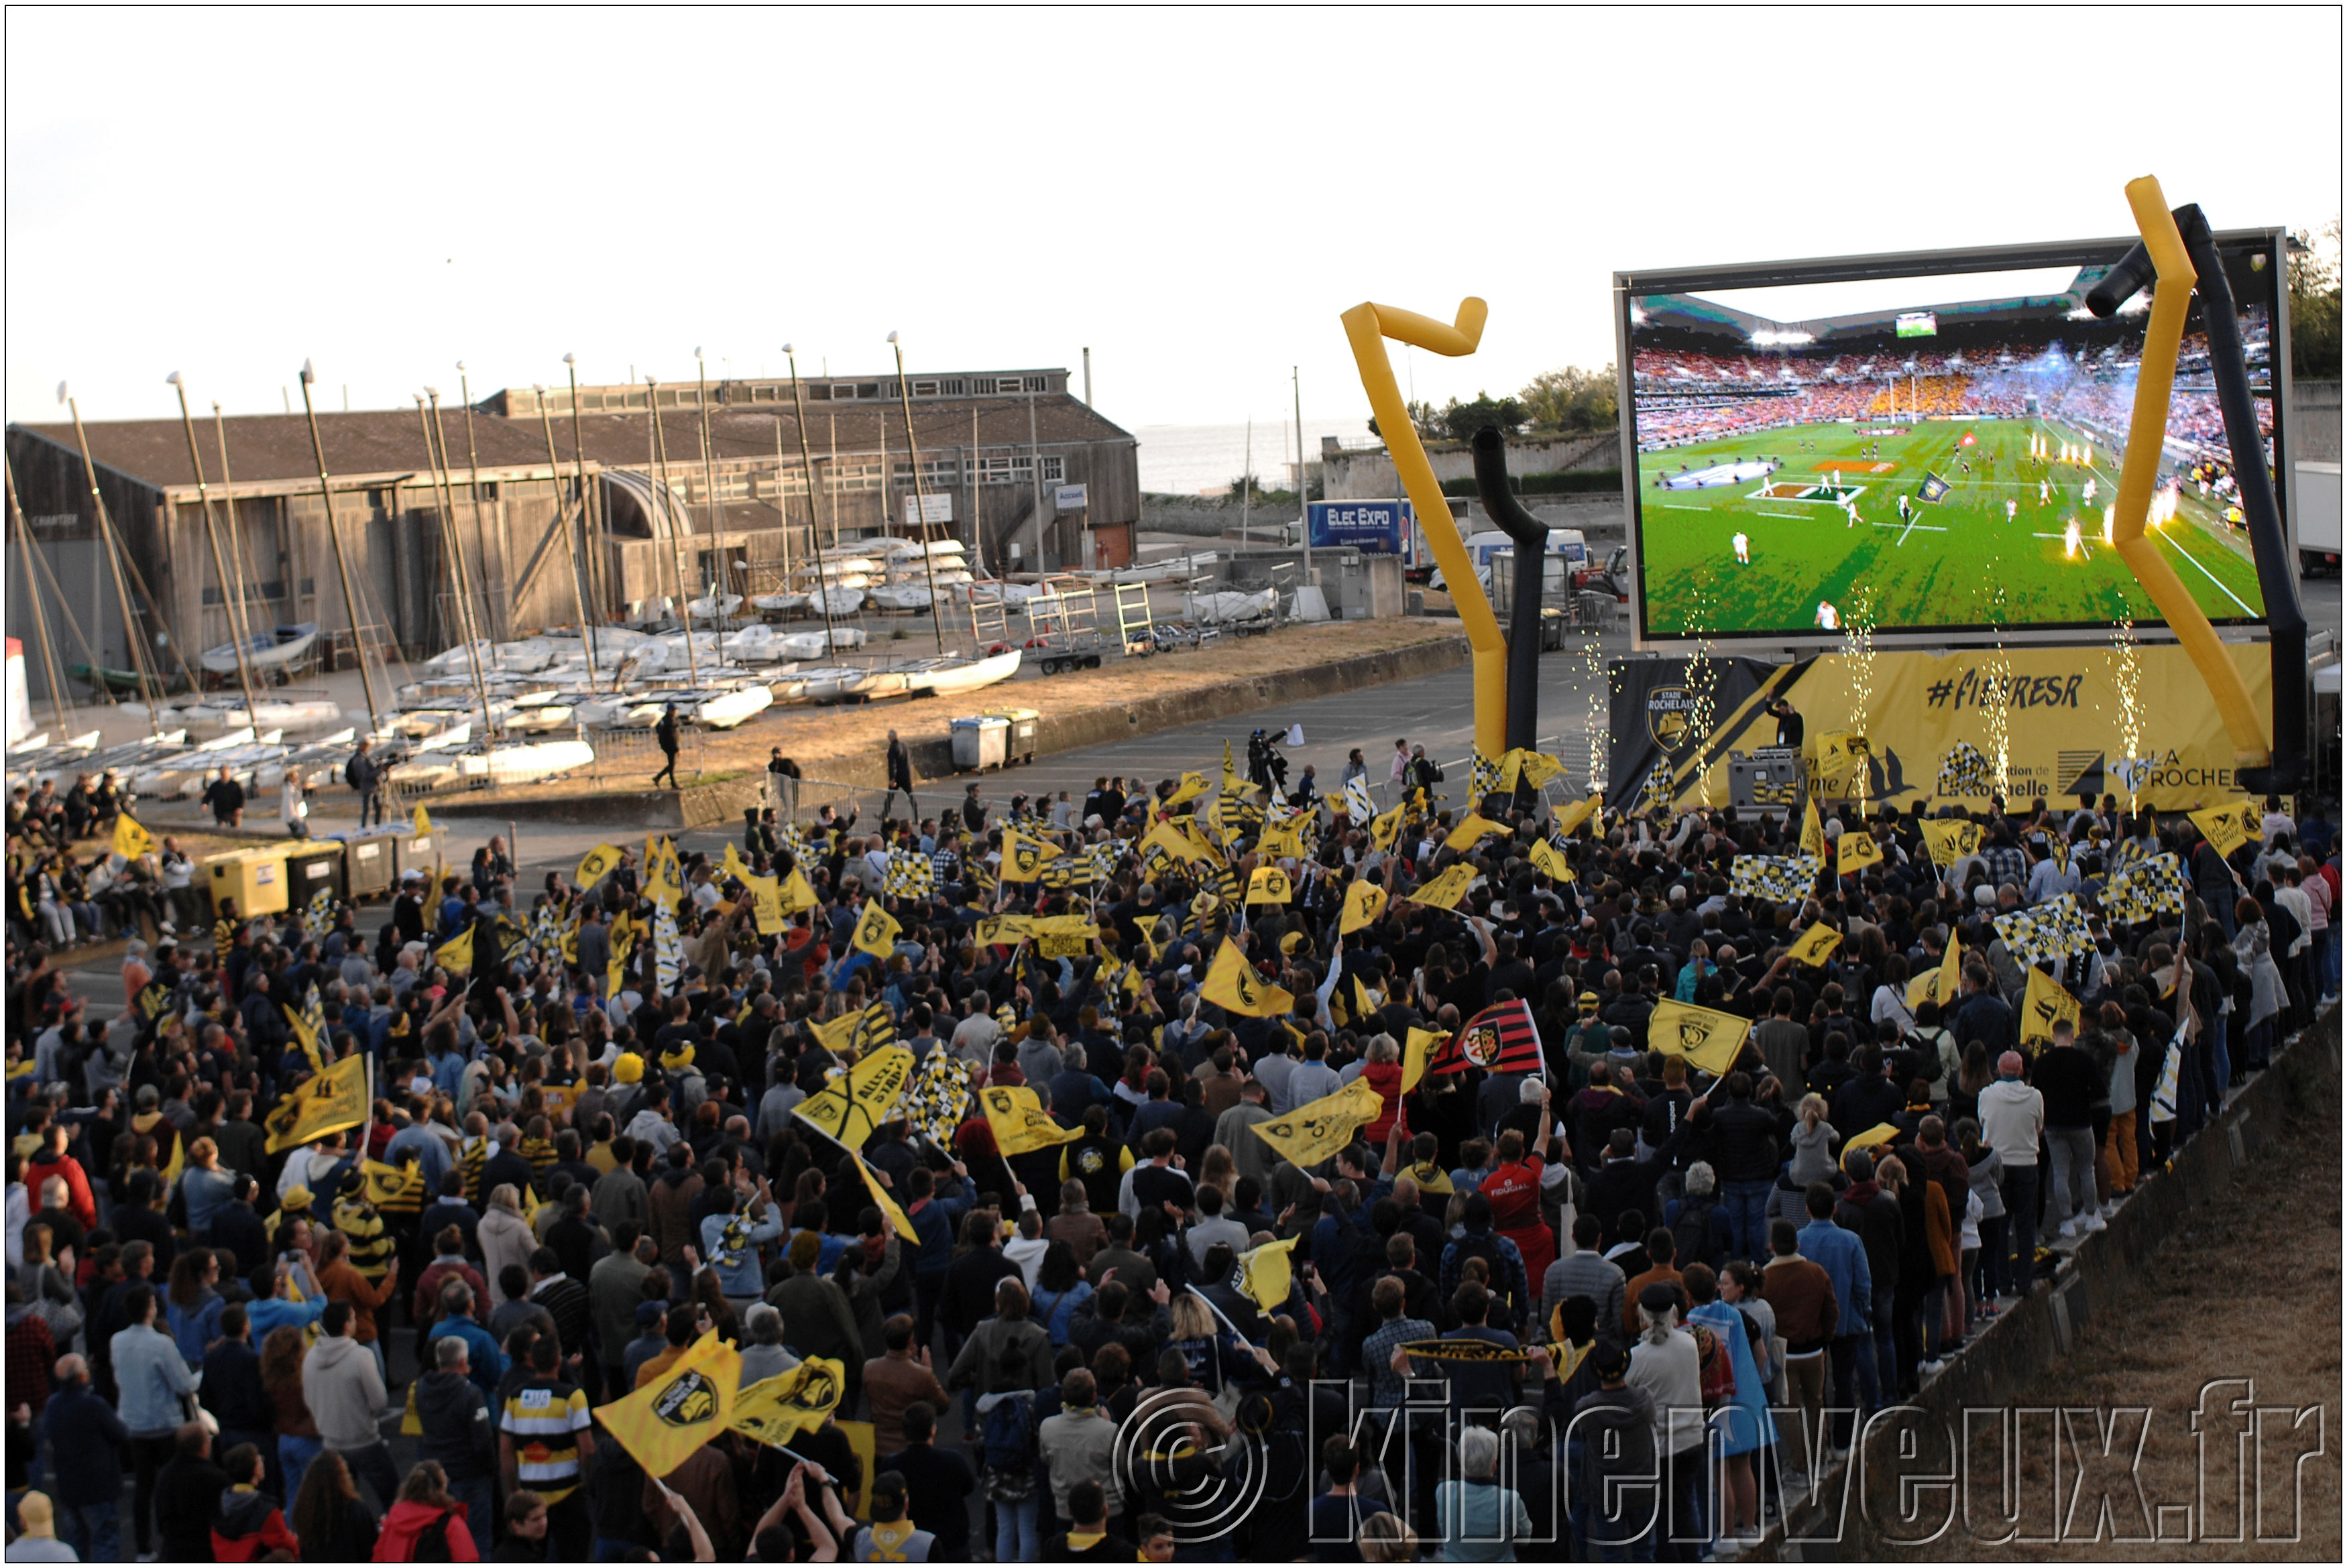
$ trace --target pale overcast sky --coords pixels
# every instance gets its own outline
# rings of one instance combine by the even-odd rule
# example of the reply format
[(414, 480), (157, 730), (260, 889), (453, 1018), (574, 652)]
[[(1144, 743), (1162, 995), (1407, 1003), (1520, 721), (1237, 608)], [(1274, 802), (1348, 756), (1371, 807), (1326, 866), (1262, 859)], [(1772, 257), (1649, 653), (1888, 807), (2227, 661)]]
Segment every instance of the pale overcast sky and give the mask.
[(65, 377), (92, 419), (170, 416), (169, 370), (234, 412), (274, 412), (304, 356), (316, 359), (325, 406), (397, 406), (427, 382), (453, 397), (461, 357), (476, 391), (559, 379), (567, 349), (589, 381), (690, 377), (701, 344), (714, 373), (783, 373), (782, 342), (795, 340), (803, 372), (881, 370), (894, 328), (919, 370), (1077, 365), (1090, 344), (1102, 411), (1125, 425), (1278, 420), (1298, 363), (1307, 418), (1367, 415), (1337, 316), (1366, 297), (1448, 318), (1467, 293), (1491, 304), (1481, 351), (1470, 361), (1395, 356), (1421, 398), (1511, 391), (1542, 368), (1610, 360), (1613, 270), (2065, 239), (2126, 232), (2125, 179), (2148, 172), (2223, 227), (2319, 225), (2340, 209), (2340, 10), (1935, 11), (1872, 7), (1809, 12), (826, 12), (9, 10), (6, 18), (6, 415), (46, 422)]

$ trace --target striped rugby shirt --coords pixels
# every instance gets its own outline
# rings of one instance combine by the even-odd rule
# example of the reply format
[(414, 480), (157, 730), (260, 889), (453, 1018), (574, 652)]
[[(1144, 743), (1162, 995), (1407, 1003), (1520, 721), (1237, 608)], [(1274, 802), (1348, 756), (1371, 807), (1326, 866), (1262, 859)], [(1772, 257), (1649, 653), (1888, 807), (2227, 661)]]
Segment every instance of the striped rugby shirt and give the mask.
[(538, 1492), (550, 1504), (559, 1502), (579, 1485), (581, 1473), (576, 1434), (592, 1425), (589, 1406), (584, 1392), (559, 1379), (534, 1377), (520, 1385), (506, 1401), (500, 1429), (514, 1438), (518, 1461), (518, 1479), (522, 1488)]

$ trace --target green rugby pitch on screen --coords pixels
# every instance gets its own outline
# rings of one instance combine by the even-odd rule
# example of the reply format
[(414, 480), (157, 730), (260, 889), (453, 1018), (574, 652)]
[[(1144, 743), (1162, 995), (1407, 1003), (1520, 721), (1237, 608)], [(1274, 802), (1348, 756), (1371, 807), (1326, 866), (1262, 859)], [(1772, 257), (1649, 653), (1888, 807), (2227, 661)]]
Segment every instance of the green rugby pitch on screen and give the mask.
[[(1651, 637), (1840, 631), (1856, 624), (1897, 628), (2051, 627), (2158, 620), (2157, 610), (2104, 535), (2122, 458), (2085, 432), (2041, 418), (1887, 418), (1782, 426), (1640, 453), (1637, 480), (1645, 632)], [(2227, 501), (2183, 477), (2155, 494), (2153, 538), (2213, 621), (2255, 620), (2264, 614), (2246, 533), (2225, 518)]]

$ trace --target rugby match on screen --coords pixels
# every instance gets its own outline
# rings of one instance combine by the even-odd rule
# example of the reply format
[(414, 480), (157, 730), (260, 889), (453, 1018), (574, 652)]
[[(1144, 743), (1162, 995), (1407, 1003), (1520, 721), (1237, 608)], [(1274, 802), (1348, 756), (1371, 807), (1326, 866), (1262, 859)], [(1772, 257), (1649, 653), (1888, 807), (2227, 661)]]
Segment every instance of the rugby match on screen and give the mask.
[[(1635, 295), (1629, 301), (1639, 555), (1648, 636), (1838, 633), (1855, 626), (1897, 629), (2045, 627), (2159, 619), (2150, 598), (2111, 546), (2114, 507), (2142, 351), (2141, 310), (2097, 321), (2082, 305), (2104, 269), (2086, 266), (2062, 290), (1809, 318), (1799, 313), (1815, 284), (1736, 291), (1766, 299), (1768, 316), (1696, 293)], [(2260, 620), (2265, 613), (2209, 370), (2207, 341), (2197, 325), (2186, 340), (2149, 515), (2156, 545), (2213, 623)], [(2240, 320), (2262, 428), (2270, 433), (2270, 325), (2259, 304)], [(1897, 285), (1925, 300), (1950, 280), (1920, 276)]]

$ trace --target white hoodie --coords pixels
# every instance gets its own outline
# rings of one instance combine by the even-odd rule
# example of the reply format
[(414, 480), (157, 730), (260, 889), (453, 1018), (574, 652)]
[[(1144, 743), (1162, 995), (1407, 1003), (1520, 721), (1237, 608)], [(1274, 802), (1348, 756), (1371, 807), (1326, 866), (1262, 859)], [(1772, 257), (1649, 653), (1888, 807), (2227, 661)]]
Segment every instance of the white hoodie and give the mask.
[(385, 1390), (372, 1351), (351, 1337), (323, 1335), (303, 1358), (302, 1394), (326, 1448), (344, 1452), (364, 1449), (383, 1440), (377, 1414), (386, 1401)]
[(1983, 1140), (1999, 1155), (2006, 1167), (2036, 1167), (2039, 1141), (2045, 1124), (2045, 1105), (2042, 1094), (2018, 1079), (2001, 1079), (1983, 1089), (1979, 1097), (1979, 1115)]

